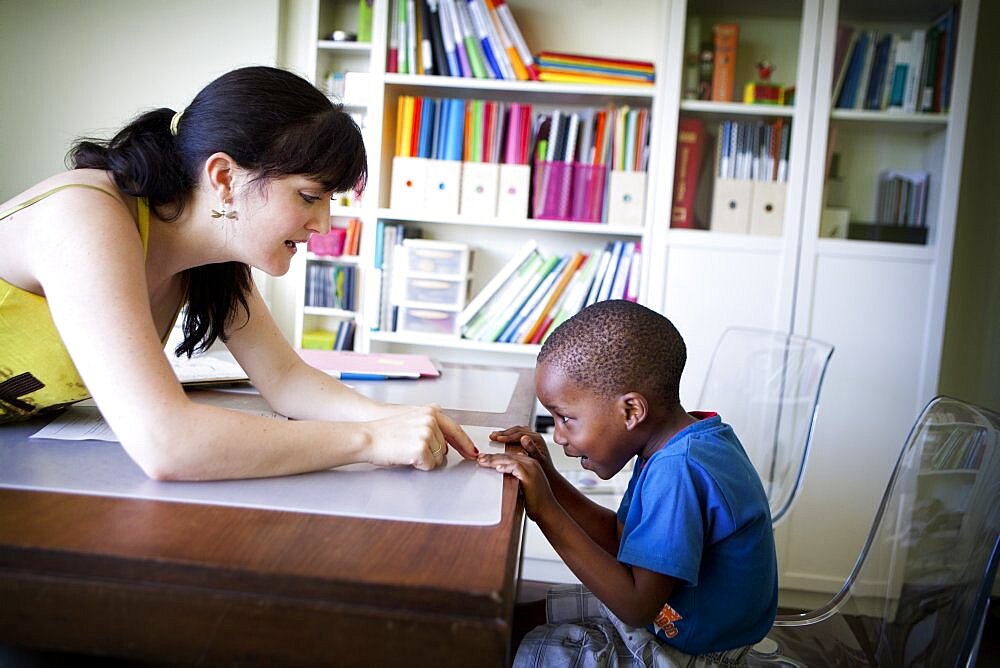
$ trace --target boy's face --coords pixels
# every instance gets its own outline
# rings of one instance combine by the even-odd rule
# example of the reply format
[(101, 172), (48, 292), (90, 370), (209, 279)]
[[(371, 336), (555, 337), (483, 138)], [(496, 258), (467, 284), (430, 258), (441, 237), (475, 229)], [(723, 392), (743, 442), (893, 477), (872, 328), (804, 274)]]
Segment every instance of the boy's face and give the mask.
[(563, 447), (566, 456), (581, 458), (581, 466), (596, 473), (602, 479), (608, 479), (621, 470), (637, 453), (638, 447), (633, 446), (631, 432), (626, 429), (626, 417), (614, 400), (601, 397), (593, 391), (580, 385), (557, 367), (542, 363), (536, 369), (536, 393), (539, 400), (553, 416), (555, 423), (554, 442)]

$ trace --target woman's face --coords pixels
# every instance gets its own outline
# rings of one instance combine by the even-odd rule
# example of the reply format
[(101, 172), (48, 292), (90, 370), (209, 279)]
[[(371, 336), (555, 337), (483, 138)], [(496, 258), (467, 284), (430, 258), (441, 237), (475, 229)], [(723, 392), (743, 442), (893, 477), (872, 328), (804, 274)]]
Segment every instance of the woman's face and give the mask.
[(326, 234), (330, 228), (330, 202), (333, 192), (323, 190), (320, 184), (306, 177), (295, 175), (272, 179), (261, 187), (251, 185), (244, 189), (244, 197), (237, 196), (232, 207), (240, 213), (236, 227), (243, 230), (240, 237), (247, 263), (273, 276), (281, 276), (288, 272), (292, 256), (298, 251), (297, 245), (306, 243), (312, 234)]

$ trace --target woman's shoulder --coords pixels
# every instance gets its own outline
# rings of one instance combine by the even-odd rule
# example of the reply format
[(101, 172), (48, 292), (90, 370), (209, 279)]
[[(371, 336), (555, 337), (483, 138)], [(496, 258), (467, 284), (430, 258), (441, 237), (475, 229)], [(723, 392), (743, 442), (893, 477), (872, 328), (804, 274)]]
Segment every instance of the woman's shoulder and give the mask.
[(57, 173), (31, 186), (0, 205), (0, 210), (5, 210), (39, 197), (45, 198), (50, 194), (61, 193), (63, 201), (81, 201), (80, 198), (91, 198), (99, 194), (97, 191), (104, 191), (105, 197), (109, 196), (128, 206), (130, 197), (121, 193), (108, 172), (97, 169), (76, 169)]

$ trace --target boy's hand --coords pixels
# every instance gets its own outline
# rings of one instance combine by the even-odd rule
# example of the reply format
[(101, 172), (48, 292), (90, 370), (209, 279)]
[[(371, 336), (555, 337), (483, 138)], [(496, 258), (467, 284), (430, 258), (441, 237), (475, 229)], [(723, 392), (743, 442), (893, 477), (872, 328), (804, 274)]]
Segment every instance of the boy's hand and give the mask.
[(527, 455), (538, 462), (547, 478), (551, 478), (556, 472), (543, 437), (539, 434), (523, 426), (515, 426), (500, 431), (492, 432), (490, 436), (491, 440), (503, 443), (519, 444)]
[(482, 454), (477, 458), (480, 465), (493, 468), (503, 473), (514, 475), (521, 482), (521, 489), (525, 502), (525, 511), (531, 519), (537, 522), (540, 515), (546, 508), (557, 503), (539, 461), (527, 455), (521, 454)]

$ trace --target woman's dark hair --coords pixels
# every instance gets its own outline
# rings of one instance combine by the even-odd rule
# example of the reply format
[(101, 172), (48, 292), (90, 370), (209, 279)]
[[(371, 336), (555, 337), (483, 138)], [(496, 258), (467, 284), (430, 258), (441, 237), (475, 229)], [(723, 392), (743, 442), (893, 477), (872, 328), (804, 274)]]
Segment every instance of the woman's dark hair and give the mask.
[[(181, 115), (174, 135), (170, 128), (175, 111), (163, 107), (140, 115), (109, 140), (84, 138), (75, 143), (66, 158), (72, 168), (94, 168), (110, 171), (120, 191), (144, 199), (166, 220), (177, 219), (197, 182), (205, 160), (215, 152), (226, 152), (259, 183), (287, 175), (301, 175), (319, 182), (325, 189), (336, 193), (363, 189), (367, 178), (366, 154), (360, 130), (348, 114), (300, 76), (276, 68), (257, 66), (238, 69), (224, 74), (203, 88)], [(230, 262), (191, 268), (183, 276), (187, 310), (183, 324), (184, 339), (174, 351), (178, 356), (206, 350), (218, 337), (225, 341), (241, 307), (248, 318), (247, 298), (251, 285), (250, 268), (245, 264)]]

